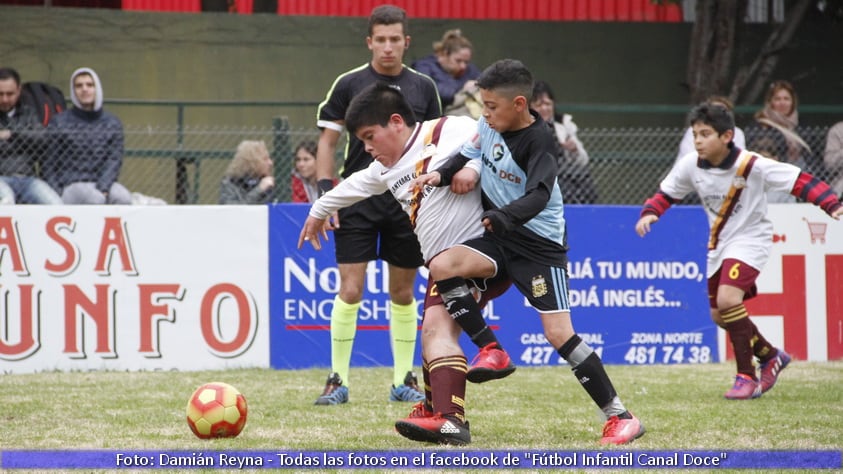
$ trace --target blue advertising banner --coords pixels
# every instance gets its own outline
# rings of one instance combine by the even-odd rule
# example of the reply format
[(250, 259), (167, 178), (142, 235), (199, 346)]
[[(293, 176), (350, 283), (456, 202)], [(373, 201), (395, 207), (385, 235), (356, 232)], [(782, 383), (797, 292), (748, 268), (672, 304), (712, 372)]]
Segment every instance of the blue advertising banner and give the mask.
[[(574, 328), (608, 364), (685, 364), (716, 362), (718, 358), (716, 328), (709, 318), (705, 273), (707, 223), (702, 210), (695, 206), (679, 206), (671, 210), (671, 218), (653, 225), (653, 231), (642, 239), (633, 231), (640, 208), (636, 206), (568, 206), (565, 210), (568, 230), (570, 291)], [(297, 251), (297, 239), (309, 205), (279, 204), (269, 207), (270, 250), (270, 363), (273, 368), (288, 369), (330, 366), (330, 314), (339, 281), (332, 240), (318, 252), (308, 245)], [(565, 363), (545, 339), (538, 315), (514, 288), (487, 306), (485, 316), (516, 364), (523, 366), (545, 366)], [(352, 366), (391, 366), (386, 263), (379, 261), (369, 263), (364, 295), (358, 318), (358, 329), (352, 357)], [(427, 271), (421, 268), (416, 283), (415, 293), (420, 308), (426, 286)], [(465, 335), (460, 341), (469, 361), (478, 350)]]

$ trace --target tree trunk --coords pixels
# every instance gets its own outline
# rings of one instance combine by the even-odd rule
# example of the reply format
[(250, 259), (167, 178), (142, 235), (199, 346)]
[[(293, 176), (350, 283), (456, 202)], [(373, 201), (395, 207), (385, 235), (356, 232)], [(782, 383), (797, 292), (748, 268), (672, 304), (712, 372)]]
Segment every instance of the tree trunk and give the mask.
[(711, 95), (724, 95), (729, 88), (731, 65), (734, 55), (735, 42), (737, 29), (742, 24), (746, 11), (748, 0), (728, 0), (724, 1), (708, 0), (697, 0), (696, 5), (696, 20), (693, 27), (689, 57), (687, 82), (689, 86), (689, 100), (694, 104), (704, 100)]

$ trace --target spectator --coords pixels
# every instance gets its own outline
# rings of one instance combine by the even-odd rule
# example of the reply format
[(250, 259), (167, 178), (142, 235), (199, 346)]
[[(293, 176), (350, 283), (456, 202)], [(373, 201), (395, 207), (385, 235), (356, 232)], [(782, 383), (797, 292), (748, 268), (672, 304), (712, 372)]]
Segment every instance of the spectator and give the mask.
[[(472, 111), (470, 105), (466, 103), (479, 95), (475, 86), (475, 80), (480, 74), (480, 70), (471, 62), (473, 47), (470, 41), (462, 35), (459, 29), (447, 30), (440, 41), (433, 42), (434, 53), (416, 61), (411, 65), (415, 69), (431, 77), (436, 82), (443, 108), (446, 114), (457, 115), (473, 115), (476, 119), (482, 109), (482, 101), (476, 101), (475, 105), (480, 109)], [(459, 113), (459, 109), (463, 109), (463, 113)]]
[(275, 182), (273, 174), (273, 163), (264, 141), (243, 140), (238, 146), (235, 154), (226, 171), (220, 185), (220, 204), (263, 204), (269, 202)]
[[(789, 163), (794, 165), (805, 171), (809, 171), (808, 166), (812, 149), (799, 134), (798, 125), (798, 98), (792, 84), (787, 81), (779, 80), (772, 83), (768, 89), (765, 99), (764, 107), (755, 114), (754, 123), (748, 127), (746, 132), (747, 144), (749, 148), (770, 158)], [(771, 193), (768, 197), (769, 203), (796, 202), (796, 198), (788, 193)]]
[[(692, 131), (692, 127), (688, 126), (680, 142), (677, 156), (677, 160), (687, 153), (695, 152), (693, 135)], [(706, 102), (721, 105), (734, 114), (734, 106), (731, 100), (725, 96), (713, 95), (708, 98)], [(735, 126), (733, 141), (736, 146), (741, 149), (746, 149), (746, 141), (744, 131), (740, 128)], [(754, 149), (757, 153), (760, 150)]]
[(103, 91), (99, 77), (94, 70), (82, 67), (72, 73), (70, 83), (72, 108), (54, 117), (49, 123), (50, 147), (49, 157), (44, 170), (44, 179), (60, 194), (65, 204), (132, 204), (132, 194), (117, 180), (122, 166), (124, 147), (123, 125), (117, 117), (103, 109)]
[(578, 129), (570, 114), (557, 115), (555, 109), (555, 97), (549, 83), (542, 81), (535, 81), (530, 106), (549, 124), (552, 133), (557, 143), (557, 163), (559, 170), (557, 181), (562, 191), (567, 204), (592, 204), (596, 202), (598, 194), (589, 169), (589, 157), (582, 143), (577, 136)]
[(294, 167), (291, 178), (292, 202), (301, 203), (307, 203), (314, 202), (319, 196), (316, 175), (316, 161), (317, 145), (315, 141), (307, 140), (302, 142), (296, 147), (294, 161)]
[(37, 177), (37, 170), (44, 152), (45, 133), (34, 110), (20, 102), (21, 88), (20, 77), (17, 71), (11, 68), (1, 67), (0, 72), (0, 204), (26, 203), (31, 204), (62, 204), (61, 197), (44, 181)]
[(826, 144), (824, 155), (824, 164), (828, 174), (827, 181), (829, 181), (835, 193), (839, 196), (843, 196), (843, 120), (830, 128), (827, 135)]

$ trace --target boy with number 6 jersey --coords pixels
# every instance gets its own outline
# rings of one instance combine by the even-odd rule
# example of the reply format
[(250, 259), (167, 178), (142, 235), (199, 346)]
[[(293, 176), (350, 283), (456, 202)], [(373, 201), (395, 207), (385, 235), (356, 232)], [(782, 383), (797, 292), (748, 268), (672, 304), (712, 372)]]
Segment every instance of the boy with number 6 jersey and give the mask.
[[(786, 192), (818, 205), (833, 218), (838, 220), (843, 210), (837, 197), (826, 183), (790, 164), (776, 161), (736, 147), (733, 142), (735, 125), (732, 113), (720, 104), (704, 103), (691, 110), (689, 123), (693, 131), (695, 151), (680, 158), (660, 185), (659, 191), (645, 202), (635, 230), (642, 238), (670, 206), (694, 190), (699, 195), (710, 224), (708, 243), (707, 273), (711, 317), (729, 336), (735, 354), (737, 373), (733, 387), (724, 394), (726, 399), (741, 400), (757, 398), (774, 386), (781, 372), (792, 359), (784, 350), (772, 347), (749, 318), (743, 301), (757, 294), (756, 279), (769, 257), (772, 241), (773, 226), (767, 215), (767, 191)], [(757, 357), (760, 363), (760, 379), (756, 374), (753, 357)]]

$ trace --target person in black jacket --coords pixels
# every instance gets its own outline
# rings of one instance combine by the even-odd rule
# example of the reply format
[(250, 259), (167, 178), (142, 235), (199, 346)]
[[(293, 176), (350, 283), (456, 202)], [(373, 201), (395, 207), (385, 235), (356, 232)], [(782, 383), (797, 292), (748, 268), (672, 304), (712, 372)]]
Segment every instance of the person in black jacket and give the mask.
[(0, 67), (0, 204), (26, 203), (31, 204), (63, 204), (60, 196), (45, 182), (38, 178), (37, 170), (44, 147), (45, 133), (33, 109), (20, 103), (21, 85), (19, 73), (12, 68)]
[(50, 144), (49, 159), (44, 171), (44, 177), (53, 188), (60, 193), (65, 204), (132, 204), (132, 197), (128, 189), (117, 181), (123, 161), (124, 141), (122, 121), (102, 108), (103, 92), (99, 77), (91, 68), (78, 68), (70, 77), (72, 108), (54, 117), (48, 125)]

